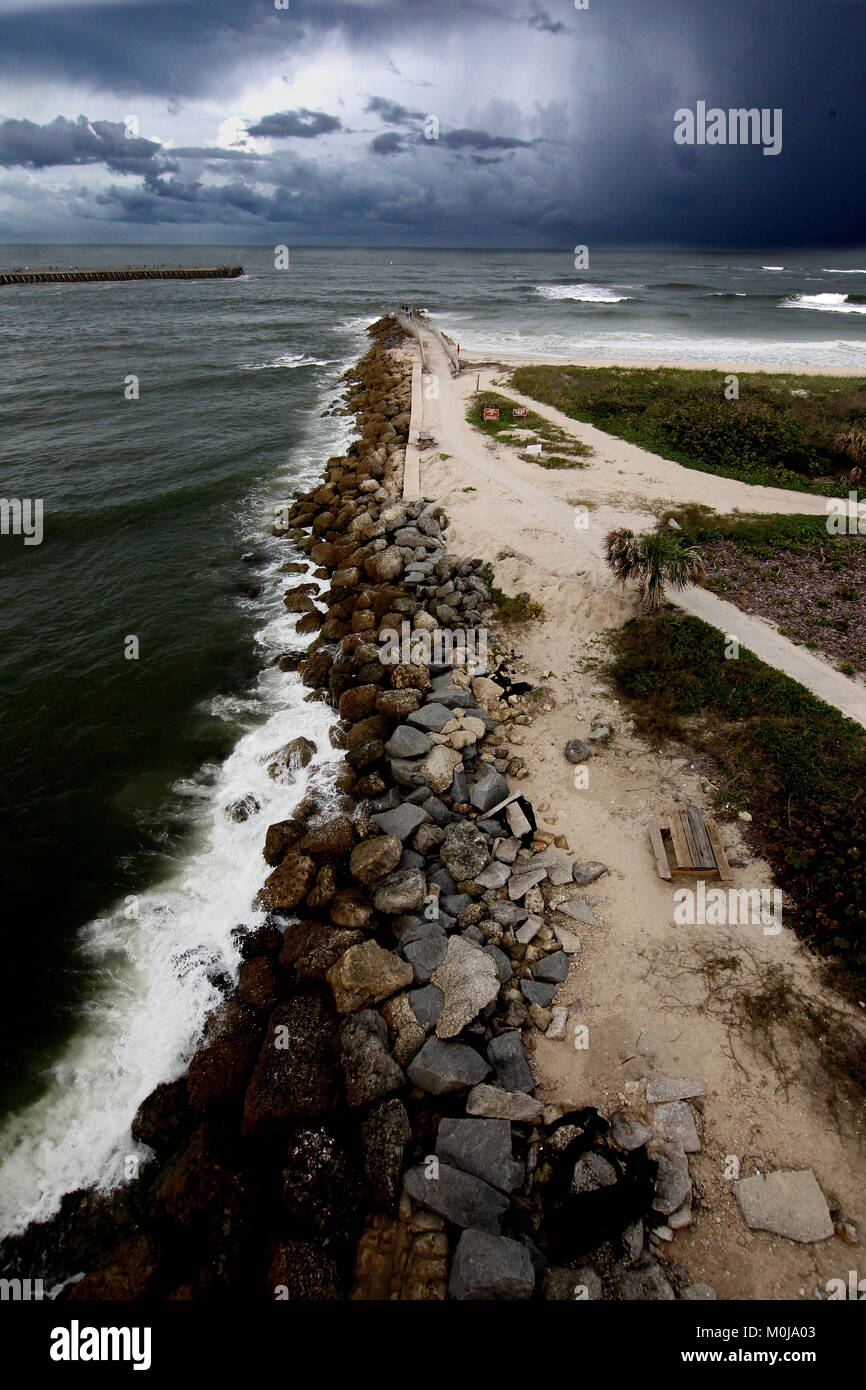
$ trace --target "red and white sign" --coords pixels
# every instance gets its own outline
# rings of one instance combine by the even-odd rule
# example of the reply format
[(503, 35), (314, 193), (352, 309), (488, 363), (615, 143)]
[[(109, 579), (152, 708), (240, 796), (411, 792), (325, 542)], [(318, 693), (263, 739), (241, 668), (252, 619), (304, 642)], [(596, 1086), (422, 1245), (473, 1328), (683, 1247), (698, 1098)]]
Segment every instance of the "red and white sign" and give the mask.
[(512, 412), (513, 418), (525, 418), (527, 415), (527, 408), (523, 407), (513, 407)]
[(485, 407), (483, 410), (483, 420), (498, 420), (500, 416), (500, 410), (496, 407)]

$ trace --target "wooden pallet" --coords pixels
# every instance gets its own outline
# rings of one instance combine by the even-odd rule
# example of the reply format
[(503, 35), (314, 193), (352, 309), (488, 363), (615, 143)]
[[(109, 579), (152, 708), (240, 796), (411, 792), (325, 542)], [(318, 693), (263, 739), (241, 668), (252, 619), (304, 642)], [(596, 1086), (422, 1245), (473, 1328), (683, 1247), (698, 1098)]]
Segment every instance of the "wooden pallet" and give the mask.
[(698, 809), (690, 807), (685, 810), (674, 812), (667, 823), (654, 823), (649, 828), (650, 838), (660, 876), (669, 881), (675, 876), (696, 876), (730, 881), (732, 876), (716, 823), (713, 819), (705, 819)]

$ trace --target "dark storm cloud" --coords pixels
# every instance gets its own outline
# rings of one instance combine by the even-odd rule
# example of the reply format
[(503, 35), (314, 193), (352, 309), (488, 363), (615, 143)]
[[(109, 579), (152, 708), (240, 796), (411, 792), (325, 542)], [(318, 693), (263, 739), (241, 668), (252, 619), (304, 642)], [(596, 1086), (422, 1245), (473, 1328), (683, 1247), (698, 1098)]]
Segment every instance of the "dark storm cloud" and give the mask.
[(438, 142), (451, 150), (509, 150), (521, 148), (531, 148), (535, 142), (522, 140), (511, 137), (494, 135), (482, 130), (458, 129), (441, 133)]
[[(6, 130), (6, 160), (35, 170), (66, 164), (96, 164), (142, 176), (142, 185), (75, 194), (79, 218), (152, 224), (189, 222), (266, 229), (284, 222), (310, 238), (391, 241), (425, 237), (447, 244), (681, 244), (711, 247), (860, 244), (866, 224), (866, 89), (861, 72), (866, 39), (866, 5), (854, 0), (616, 0), (577, 13), (570, 0), (436, 0), (290, 0), (290, 10), (275, 12), (271, 0), (185, 0), (82, 7), (68, 0), (61, 7), (0, 17), (0, 68), (6, 68), (10, 93), (26, 82), (65, 83), (70, 99), (56, 108), (74, 115), (83, 89), (178, 99), (184, 112), (206, 96), (205, 130), (236, 113), (259, 74), (304, 78), (305, 62), (320, 64), (334, 52), (345, 76), (338, 90), (287, 98), (370, 112), (372, 130), (353, 133), (327, 113), (274, 113), (249, 127), (276, 140), (273, 155), (200, 147), (198, 133), (167, 156), (182, 167), (180, 180), (166, 177), (166, 156), (151, 142), (123, 143), (93, 121), (86, 131)], [(759, 148), (687, 148), (673, 144), (674, 112), (700, 100), (712, 105), (784, 108), (784, 148), (777, 158), (764, 158)], [(421, 80), (432, 82), (431, 104), (441, 123), (439, 140), (424, 140), (414, 103)], [(299, 148), (321, 155), (318, 172), (294, 156)], [(289, 116), (307, 131), (269, 125)], [(338, 123), (329, 131), (316, 128), (315, 116)]]
[(558, 34), (566, 32), (568, 26), (558, 21), (554, 21), (542, 5), (536, 0), (531, 0), (529, 26), (537, 31)]
[(365, 107), (365, 112), (377, 114), (385, 124), (400, 126), (407, 126), (424, 119), (425, 113), (418, 111), (412, 110), (398, 103), (379, 96), (372, 96)]
[(303, 108), (285, 111), (266, 116), (248, 128), (248, 135), (276, 138), (287, 138), (291, 137), (311, 139), (342, 129), (342, 124), (339, 118), (323, 112), (316, 112)]
[(370, 151), (376, 155), (385, 156), (404, 152), (407, 147), (402, 137), (396, 132), (386, 132), (375, 137), (369, 144)]
[(257, 0), (187, 0), (109, 5), (76, 4), (74, 0), (59, 7), (31, 8), (0, 17), (0, 72), (19, 78), (31, 75), (41, 80), (68, 81), (126, 95), (149, 94), (178, 98), (222, 89), (227, 75), (239, 65), (272, 56), (276, 44), (301, 45), (305, 28), (291, 10), (278, 12)]
[(139, 138), (127, 138), (124, 125), (118, 122), (90, 121), (83, 115), (74, 121), (59, 116), (47, 124), (40, 125), (28, 120), (10, 119), (0, 122), (0, 165), (7, 167), (19, 166), (32, 169), (42, 169), (56, 166), (102, 164), (116, 172), (146, 173), (158, 167), (169, 167), (164, 163), (157, 165), (156, 160), (162, 147), (155, 142)]

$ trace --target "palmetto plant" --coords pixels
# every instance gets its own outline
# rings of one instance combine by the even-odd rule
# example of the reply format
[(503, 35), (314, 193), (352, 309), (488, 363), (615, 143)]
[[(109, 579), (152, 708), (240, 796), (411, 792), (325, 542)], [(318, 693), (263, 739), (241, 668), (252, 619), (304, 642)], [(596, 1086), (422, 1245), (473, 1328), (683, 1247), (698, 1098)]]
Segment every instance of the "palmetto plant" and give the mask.
[(605, 544), (607, 560), (617, 581), (623, 586), (630, 580), (637, 584), (643, 603), (649, 611), (655, 611), (663, 602), (666, 586), (681, 589), (704, 578), (706, 569), (698, 547), (684, 543), (673, 531), (663, 529), (637, 536), (629, 529), (621, 528), (608, 533)]

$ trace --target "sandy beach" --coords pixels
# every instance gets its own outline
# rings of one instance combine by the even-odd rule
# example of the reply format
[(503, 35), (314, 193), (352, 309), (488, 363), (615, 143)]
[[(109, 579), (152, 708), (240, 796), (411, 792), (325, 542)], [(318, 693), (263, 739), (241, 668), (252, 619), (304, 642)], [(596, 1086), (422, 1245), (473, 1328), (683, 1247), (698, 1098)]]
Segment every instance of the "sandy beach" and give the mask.
[[(814, 1040), (794, 1027), (772, 1026), (763, 1041), (744, 1027), (740, 1000), (784, 975), (792, 990), (865, 1033), (862, 1012), (822, 987), (819, 968), (788, 929), (775, 936), (756, 928), (675, 927), (671, 886), (659, 880), (646, 827), (677, 805), (694, 805), (712, 814), (713, 771), (684, 748), (658, 750), (639, 738), (604, 675), (608, 632), (639, 612), (637, 601), (614, 585), (602, 555), (602, 538), (614, 525), (646, 530), (663, 507), (698, 501), (722, 511), (824, 513), (824, 497), (760, 487), (688, 469), (531, 402), (534, 409), (568, 428), (595, 451), (583, 469), (552, 471), (518, 459), (516, 450), (476, 432), (465, 420), (466, 404), (477, 385), (502, 391), (500, 369), (480, 363), (453, 380), (441, 350), (432, 339), (427, 346), (440, 397), (423, 402), (424, 424), (437, 441), (421, 457), (421, 492), (442, 502), (450, 518), (449, 542), (458, 552), (482, 556), (494, 566), (497, 585), (508, 593), (526, 591), (545, 605), (546, 620), (509, 631), (526, 679), (548, 692), (530, 726), (512, 726), (510, 744), (530, 769), (523, 789), (541, 813), (540, 827), (565, 838), (573, 855), (609, 866), (586, 896), (599, 925), (582, 928), (582, 948), (558, 997), (571, 1007), (566, 1041), (539, 1039), (535, 1056), (544, 1099), (615, 1109), (625, 1101), (640, 1115), (645, 1078), (658, 1074), (701, 1078), (706, 1086), (701, 1153), (691, 1159), (698, 1200), (690, 1227), (677, 1233), (672, 1253), (725, 1299), (802, 1299), (844, 1270), (839, 1240), (807, 1245), (746, 1229), (731, 1190), (730, 1173), (811, 1168), (841, 1218), (862, 1230), (866, 1216), (862, 1184), (863, 1115), (822, 1068)], [(721, 828), (738, 888), (772, 888), (770, 869), (752, 855), (736, 821)], [(613, 739), (589, 764), (589, 787), (579, 787), (562, 750), (568, 739), (585, 738), (592, 725), (609, 726)], [(575, 1049), (573, 1027), (589, 1027), (589, 1048)], [(588, 530), (574, 525), (578, 506), (589, 510)]]

